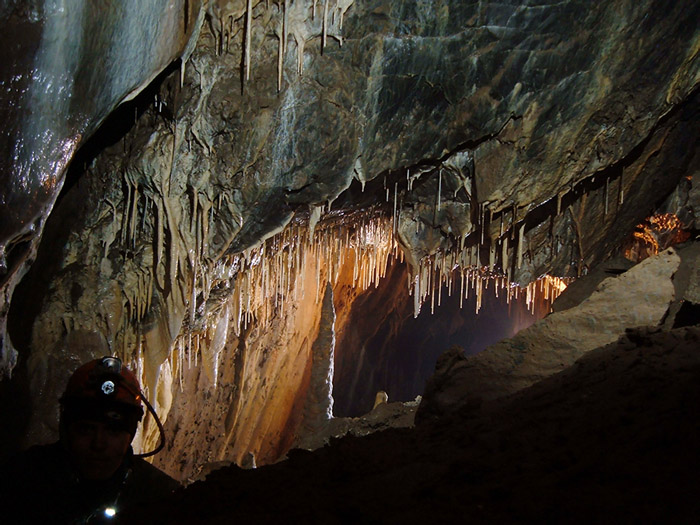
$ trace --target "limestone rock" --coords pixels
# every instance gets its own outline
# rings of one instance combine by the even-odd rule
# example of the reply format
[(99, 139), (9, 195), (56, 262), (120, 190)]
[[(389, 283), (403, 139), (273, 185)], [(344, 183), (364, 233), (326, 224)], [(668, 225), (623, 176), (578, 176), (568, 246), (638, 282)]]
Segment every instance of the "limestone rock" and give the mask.
[(662, 321), (675, 295), (672, 278), (680, 263), (680, 258), (672, 248), (655, 257), (647, 259), (621, 275), (603, 280), (592, 295), (579, 305), (564, 311), (551, 314), (513, 337), (491, 346), (477, 355), (464, 358), (456, 347), (439, 359), (435, 376), (429, 381), (418, 416), (419, 420), (448, 413), (465, 406), (470, 406), (506, 396), (529, 386), (570, 366), (586, 352), (617, 340), (628, 329), (647, 326), (656, 326)]
[(421, 401), (421, 395), (414, 400), (406, 402), (384, 402), (379, 404), (368, 413), (362, 416), (354, 418), (333, 418), (330, 423), (328, 431), (331, 437), (339, 438), (346, 435), (363, 436), (393, 428), (408, 428), (413, 426), (416, 412)]
[(333, 301), (333, 292), (331, 286), (328, 282), (325, 289), (321, 311), (321, 317), (318, 335), (311, 348), (312, 356), (310, 382), (303, 410), (303, 418), (297, 434), (296, 447), (312, 450), (323, 445), (326, 439), (327, 429), (333, 414), (333, 375), (335, 334), (334, 330), (335, 322), (335, 311)]
[(607, 261), (596, 267), (586, 275), (573, 281), (552, 304), (552, 312), (559, 312), (570, 308), (576, 306), (591, 295), (602, 281), (612, 276), (618, 275), (625, 272), (635, 265), (633, 262), (621, 256), (619, 256), (611, 260)]
[(5, 318), (12, 291), (33, 260), (46, 220), (63, 186), (67, 168), (77, 151), (120, 103), (135, 96), (181, 54), (185, 53), (192, 38), (192, 48), (202, 23), (196, 24), (203, 2), (199, 0), (156, 0), (149, 2), (134, 1), (96, 4), (85, 1), (62, 3), (41, 0), (30, 2), (4, 2), (0, 9), (0, 15), (4, 22), (4, 43), (0, 52), (4, 66), (0, 74), (3, 101), (0, 114), (4, 124), (0, 133), (0, 171), (4, 174), (0, 183), (0, 340), (0, 375), (11, 371), (14, 349), (5, 335)]
[[(205, 24), (201, 1), (134, 2), (128, 16), (119, 16), (126, 3), (70, 3), (86, 17), (40, 15), (38, 23), (22, 1), (0, 9), (9, 19), (9, 63), (10, 124), (0, 196), (0, 244), (5, 243), (6, 268), (0, 268), (0, 374), (14, 367), (18, 350), (21, 366), (30, 355), (49, 363), (61, 350), (66, 331), (95, 331), (111, 350), (144, 362), (148, 384), (154, 391), (164, 359), (197, 362), (199, 343), (214, 340), (204, 329), (234, 293), (235, 279), (251, 250), (308, 209), (333, 203), (349, 221), (353, 212), (374, 207), (390, 217), (394, 204), (409, 261), (459, 245), (481, 246), (481, 262), (495, 246), (504, 247), (497, 267), (524, 283), (546, 272), (578, 276), (619, 248), (620, 240), (683, 178), (695, 170), (700, 107), (696, 25), (700, 12), (698, 1), (681, 0), (669, 6), (651, 0), (602, 2), (565, 1), (540, 5), (494, 2), (372, 0), (340, 3), (346, 11), (342, 35), (333, 30), (321, 53), (321, 16), (290, 32), (297, 44), (284, 46), (282, 2), (256, 2), (251, 24), (241, 17), (243, 1), (208, 3), (210, 20)], [(169, 427), (176, 433), (172, 453), (189, 469), (197, 462), (244, 458), (253, 449), (259, 465), (274, 460), (288, 444), (305, 391), (308, 349), (320, 315), (313, 299), (259, 314), (271, 322), (233, 328), (221, 353), (219, 392), (211, 393), (207, 376), (178, 367)], [(175, 56), (190, 56), (183, 71), (174, 64), (146, 91), (121, 106), (88, 142), (87, 138), (110, 111)], [(37, 68), (40, 89), (23, 97), (36, 50), (53, 41), (58, 45)], [(3, 326), (8, 310), (12, 321), (10, 343)], [(52, 403), (32, 389), (34, 404)], [(232, 320), (241, 321), (241, 304), (231, 309)], [(319, 278), (307, 263), (306, 283)], [(193, 423), (203, 414), (214, 423), (206, 426)], [(301, 0), (295, 0), (295, 17), (304, 15)], [(56, 202), (64, 176), (71, 181)], [(176, 28), (157, 25), (164, 15)], [(15, 140), (20, 126), (30, 140)], [(210, 371), (218, 361), (206, 353)], [(183, 51), (187, 34), (194, 44)], [(36, 254), (36, 265), (22, 277)], [(260, 303), (248, 295), (253, 311)]]
[[(463, 523), (467, 516), (470, 523), (639, 523), (695, 522), (700, 506), (695, 494), (700, 490), (699, 409), (700, 327), (687, 327), (673, 330), (635, 330), (617, 342), (589, 352), (568, 369), (510, 397), (484, 404), (481, 411), (467, 411), (433, 425), (419, 425), (410, 430), (379, 433), (362, 439), (348, 437), (313, 453), (299, 452), (278, 465), (252, 473), (237, 468), (218, 470), (202, 484), (195, 484), (171, 500), (133, 514), (137, 521), (177, 523), (275, 521), (282, 512), (286, 520), (319, 523), (351, 521), (366, 523)], [(274, 508), (279, 514), (270, 517), (270, 494), (275, 494)], [(308, 495), (314, 494), (314, 505), (310, 509)]]

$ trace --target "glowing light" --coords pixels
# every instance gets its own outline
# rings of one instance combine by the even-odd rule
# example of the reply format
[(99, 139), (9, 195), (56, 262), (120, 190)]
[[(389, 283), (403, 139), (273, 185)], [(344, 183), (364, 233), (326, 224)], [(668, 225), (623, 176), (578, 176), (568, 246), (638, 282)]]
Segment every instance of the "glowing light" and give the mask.
[(649, 217), (643, 222), (637, 225), (630, 240), (625, 248), (625, 257), (631, 260), (640, 261), (650, 256), (657, 255), (659, 252), (668, 247), (688, 239), (690, 234), (683, 229), (683, 224), (676, 215), (669, 213), (664, 214), (659, 214)]
[(113, 518), (116, 514), (116, 509), (112, 507), (109, 507), (104, 509), (104, 516), (108, 518)]

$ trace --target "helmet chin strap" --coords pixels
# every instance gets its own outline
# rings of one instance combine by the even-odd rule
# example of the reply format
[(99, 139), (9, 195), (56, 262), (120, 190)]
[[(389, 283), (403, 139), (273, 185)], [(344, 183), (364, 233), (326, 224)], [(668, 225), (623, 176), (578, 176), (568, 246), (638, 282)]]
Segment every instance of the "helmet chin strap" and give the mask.
[(154, 418), (159, 430), (160, 437), (160, 441), (158, 446), (153, 450), (145, 453), (135, 454), (135, 456), (143, 458), (152, 456), (156, 454), (162, 450), (165, 446), (165, 433), (164, 428), (156, 412), (152, 406), (148, 401), (146, 397), (141, 394), (141, 398), (146, 406), (148, 410)]

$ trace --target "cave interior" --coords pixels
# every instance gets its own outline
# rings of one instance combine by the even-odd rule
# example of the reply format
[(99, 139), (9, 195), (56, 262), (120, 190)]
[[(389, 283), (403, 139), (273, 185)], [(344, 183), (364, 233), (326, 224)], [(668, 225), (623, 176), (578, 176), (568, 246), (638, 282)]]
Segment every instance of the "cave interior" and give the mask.
[[(277, 522), (281, 516), (300, 522), (453, 522), (466, 516), (476, 522), (689, 521), (700, 513), (700, 411), (700, 188), (700, 4), (692, 0), (588, 2), (335, 0), (157, 0), (131, 5), (39, 1), (0, 7), (7, 26), (2, 116), (4, 121), (0, 221), (0, 386), (2, 459), (58, 436), (58, 399), (71, 372), (87, 359), (116, 354), (134, 370), (165, 427), (168, 445), (152, 462), (186, 486), (172, 501), (133, 511), (124, 522)], [(134, 450), (151, 450), (160, 436), (156, 424), (147, 419), (136, 434)]]

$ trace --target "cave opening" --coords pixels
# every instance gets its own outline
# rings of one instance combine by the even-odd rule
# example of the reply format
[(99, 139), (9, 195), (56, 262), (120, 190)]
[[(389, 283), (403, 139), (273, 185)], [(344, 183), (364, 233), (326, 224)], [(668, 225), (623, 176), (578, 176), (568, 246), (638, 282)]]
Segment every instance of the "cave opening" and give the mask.
[(336, 342), (333, 392), (335, 417), (356, 417), (366, 414), (372, 409), (377, 392), (386, 392), (389, 402), (408, 402), (423, 394), (426, 381), (433, 374), (437, 359), (446, 349), (456, 345), (467, 355), (476, 354), (491, 344), (514, 335), (548, 313), (550, 302), (541, 298), (529, 307), (524, 294), (509, 297), (507, 293), (498, 293), (494, 283), (487, 283), (481, 299), (481, 308), (476, 312), (477, 297), (473, 293), (461, 301), (458, 293), (450, 294), (445, 286), (441, 304), (433, 309), (424, 307), (418, 315), (414, 317), (413, 300), (405, 291), (409, 271), (406, 263), (395, 261), (384, 279), (377, 286), (364, 293), (353, 303), (347, 328), (340, 333)]

